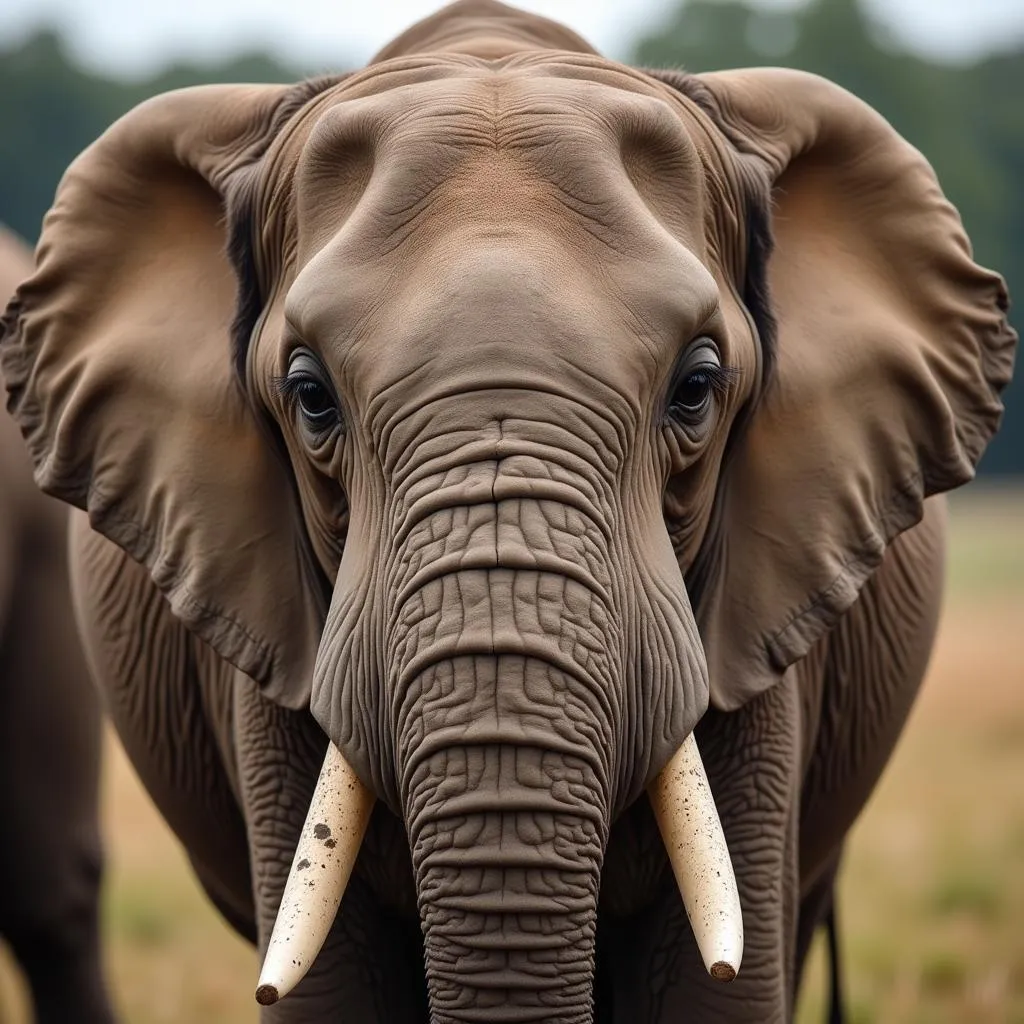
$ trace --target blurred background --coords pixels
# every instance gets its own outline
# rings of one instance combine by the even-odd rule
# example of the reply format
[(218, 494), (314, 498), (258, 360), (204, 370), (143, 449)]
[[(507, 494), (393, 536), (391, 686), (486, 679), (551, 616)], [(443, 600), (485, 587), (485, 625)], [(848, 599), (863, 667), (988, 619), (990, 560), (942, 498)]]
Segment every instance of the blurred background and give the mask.
[[(853, 1022), (1024, 1022), (1024, 367), (1008, 392), (1005, 425), (983, 460), (978, 481), (953, 497), (951, 565), (945, 615), (928, 682), (895, 757), (849, 845), (839, 909)], [(1001, 271), (1024, 309), (1024, 8), (1022, 0), (544, 0), (524, 0), (518, 5), (566, 22), (610, 57), (641, 65), (705, 70), (767, 63), (801, 68), (828, 76), (872, 104), (931, 160), (946, 193), (960, 211), (980, 262)], [(179, 86), (214, 81), (283, 81), (359, 66), (395, 34), (441, 5), (428, 0), (351, 4), (310, 0), (183, 0), (158, 6), (130, 0), (5, 0), (0, 8), (0, 219), (34, 243), (63, 168), (113, 120), (149, 95)], [(142, 792), (115, 741), (110, 740), (105, 770), (104, 813), (110, 847), (106, 907), (109, 970), (125, 1021), (256, 1022), (254, 955), (220, 920), (193, 883), (180, 850)], [(0, 1023), (26, 1020), (20, 981), (0, 948)], [(824, 1021), (822, 951), (818, 948), (801, 1000), (799, 1022)]]

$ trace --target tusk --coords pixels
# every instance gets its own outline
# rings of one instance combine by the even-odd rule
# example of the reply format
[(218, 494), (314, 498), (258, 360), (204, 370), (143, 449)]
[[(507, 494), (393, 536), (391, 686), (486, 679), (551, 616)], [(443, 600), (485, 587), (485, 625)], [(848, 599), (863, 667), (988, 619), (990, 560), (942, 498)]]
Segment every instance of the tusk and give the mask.
[(255, 999), (262, 1005), (271, 1005), (289, 993), (303, 978), (322, 947), (332, 926), (359, 850), (374, 803), (374, 797), (359, 780), (332, 741), (328, 748), (298, 844), (259, 978)]
[(721, 824), (695, 738), (692, 732), (648, 789), (651, 802), (699, 949), (709, 974), (717, 980), (732, 981), (739, 969), (743, 950), (743, 921), (734, 872)]

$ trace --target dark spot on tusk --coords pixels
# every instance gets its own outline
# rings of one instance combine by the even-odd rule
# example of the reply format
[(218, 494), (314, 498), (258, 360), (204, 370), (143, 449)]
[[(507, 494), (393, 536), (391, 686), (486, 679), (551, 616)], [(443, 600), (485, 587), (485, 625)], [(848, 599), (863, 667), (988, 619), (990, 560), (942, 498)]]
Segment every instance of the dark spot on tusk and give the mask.
[(319, 823), (314, 827), (313, 834), (316, 839), (323, 840), (331, 838), (331, 830), (325, 823)]
[(256, 1000), (258, 1004), (265, 1006), (270, 1006), (277, 1002), (279, 997), (277, 986), (270, 984), (259, 985), (256, 991)]
[(324, 841), (324, 846), (329, 849), (335, 848), (337, 844), (335, 839), (331, 838)]
[(710, 969), (710, 975), (716, 980), (724, 982), (730, 982), (735, 978), (736, 972), (730, 964), (720, 961), (713, 964)]
[(304, 857), (296, 866), (296, 871), (302, 871), (307, 869), (310, 865), (310, 861)]

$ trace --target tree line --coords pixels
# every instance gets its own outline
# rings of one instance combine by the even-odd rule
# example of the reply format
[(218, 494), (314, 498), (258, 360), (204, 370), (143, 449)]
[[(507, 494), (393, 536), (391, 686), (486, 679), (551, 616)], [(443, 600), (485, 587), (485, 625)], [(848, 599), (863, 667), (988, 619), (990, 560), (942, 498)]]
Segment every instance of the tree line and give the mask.
[[(665, 21), (637, 40), (630, 53), (615, 54), (643, 67), (682, 67), (691, 71), (772, 64), (809, 70), (834, 80), (875, 107), (930, 160), (948, 197), (959, 208), (980, 263), (998, 269), (1009, 281), (1011, 297), (1024, 295), (1024, 43), (964, 64), (929, 60), (906, 50), (874, 25), (858, 0), (815, 0), (796, 10), (764, 9), (743, 0), (689, 0), (672, 9)], [(179, 62), (148, 78), (132, 80), (87, 71), (72, 55), (59, 31), (47, 27), (0, 50), (0, 220), (34, 242), (60, 176), (70, 161), (120, 115), (149, 96), (173, 88), (208, 82), (291, 82), (324, 68), (290, 68), (266, 53), (250, 53), (225, 62), (205, 65)], [(1024, 369), (1006, 393), (1007, 412), (1003, 429), (982, 461), (981, 474), (1024, 474)], [(1017, 311), (1010, 315), (1020, 331), (1024, 322)]]

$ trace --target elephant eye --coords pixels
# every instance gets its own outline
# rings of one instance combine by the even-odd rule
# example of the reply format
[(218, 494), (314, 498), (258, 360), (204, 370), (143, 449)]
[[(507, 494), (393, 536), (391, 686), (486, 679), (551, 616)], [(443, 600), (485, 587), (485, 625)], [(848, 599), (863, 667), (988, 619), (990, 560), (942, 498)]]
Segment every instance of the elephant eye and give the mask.
[(670, 415), (690, 426), (698, 426), (705, 420), (712, 406), (715, 396), (727, 393), (736, 371), (720, 364), (716, 346), (708, 340), (703, 340), (688, 351), (676, 374), (676, 382), (672, 390), (668, 407)]
[(320, 424), (334, 416), (336, 411), (330, 394), (326, 387), (318, 381), (312, 378), (301, 378), (296, 383), (294, 387), (297, 402), (302, 413), (310, 422)]
[(712, 373), (709, 368), (701, 368), (690, 373), (681, 383), (677, 389), (673, 401), (673, 406), (678, 408), (681, 412), (689, 416), (702, 415), (711, 401), (714, 386)]
[(338, 403), (333, 389), (328, 382), (326, 373), (317, 359), (306, 350), (299, 350), (292, 356), (286, 376), (277, 380), (277, 388), (290, 405), (294, 405), (307, 431), (317, 439), (322, 439), (332, 428), (340, 423), (341, 419)]

